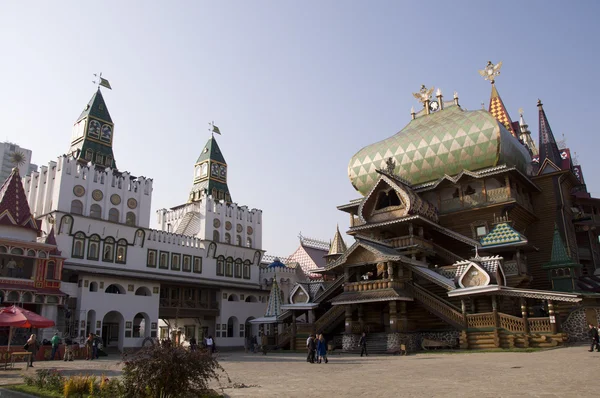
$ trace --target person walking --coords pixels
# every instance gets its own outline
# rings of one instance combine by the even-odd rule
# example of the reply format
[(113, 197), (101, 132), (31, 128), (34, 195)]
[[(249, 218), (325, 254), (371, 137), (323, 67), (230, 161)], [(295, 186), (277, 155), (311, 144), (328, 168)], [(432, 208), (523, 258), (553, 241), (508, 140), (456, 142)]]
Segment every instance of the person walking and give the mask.
[(327, 354), (327, 348), (325, 339), (322, 333), (318, 336), (317, 347), (318, 363), (320, 363), (325, 360), (325, 363), (328, 363)]
[(89, 333), (89, 334), (85, 342), (86, 348), (86, 360), (93, 360), (93, 346), (92, 346), (94, 338), (93, 337), (92, 333)]
[(263, 355), (267, 355), (268, 337), (265, 333), (261, 337), (261, 343)]
[(209, 335), (206, 341), (206, 344), (208, 351), (211, 355), (214, 353), (214, 348), (213, 350), (214, 345), (214, 341), (213, 340), (212, 335)]
[(36, 336), (35, 334), (32, 334), (25, 344), (24, 349), (30, 351), (31, 353), (28, 366), (33, 367), (34, 358), (37, 353), (38, 349), (38, 345), (37, 341)]
[(195, 338), (196, 337), (191, 337), (190, 341), (189, 339), (190, 348), (192, 352), (196, 351), (197, 347), (197, 342)]
[(591, 346), (589, 352), (594, 352), (594, 346), (599, 353), (600, 351), (599, 336), (598, 329), (597, 329), (591, 324), (589, 324), (589, 329), (588, 334), (591, 340)]
[[(54, 360), (56, 354), (59, 349), (60, 339), (60, 338), (57, 331), (51, 339), (52, 350), (51, 351), (51, 360)], [(60, 358), (60, 353), (59, 355), (59, 360)]]
[(359, 346), (361, 347), (361, 353), (360, 355), (362, 358), (363, 354), (368, 357), (367, 348), (367, 339), (366, 334), (367, 333), (363, 332), (361, 338), (359, 342)]
[(72, 344), (72, 340), (67, 336), (65, 339), (65, 351), (63, 359), (65, 361), (73, 361), (73, 355)]

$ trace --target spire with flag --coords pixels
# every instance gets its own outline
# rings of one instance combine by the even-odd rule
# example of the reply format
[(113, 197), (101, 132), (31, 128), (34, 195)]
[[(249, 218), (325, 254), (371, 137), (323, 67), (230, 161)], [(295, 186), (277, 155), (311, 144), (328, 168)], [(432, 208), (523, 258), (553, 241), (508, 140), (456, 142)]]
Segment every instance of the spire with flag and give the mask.
[(221, 133), (219, 129), (215, 124), (214, 126), (214, 122), (210, 122), (212, 123), (209, 123), (209, 131), (213, 134), (215, 133), (221, 135)]
[(539, 154), (540, 174), (545, 167), (544, 162), (551, 162), (556, 170), (560, 170), (562, 161), (559, 149), (545, 113), (541, 100), (538, 100), (539, 116)]
[(98, 85), (99, 87), (101, 86), (106, 88), (112, 90), (112, 88), (108, 80), (102, 77), (102, 73), (101, 72), (98, 74), (94, 74), (96, 80), (93, 81), (93, 83)]

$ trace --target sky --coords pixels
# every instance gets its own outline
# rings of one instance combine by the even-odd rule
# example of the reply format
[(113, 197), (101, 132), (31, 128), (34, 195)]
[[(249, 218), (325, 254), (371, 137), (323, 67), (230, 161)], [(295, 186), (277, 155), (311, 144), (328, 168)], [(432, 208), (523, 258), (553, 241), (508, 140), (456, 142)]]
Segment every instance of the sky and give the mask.
[(600, 83), (595, 71), (600, 55), (596, 25), (600, 2), (590, 1), (426, 1), (176, 1), (70, 1), (0, 1), (0, 140), (8, 140), (33, 151), (33, 162), (41, 166), (68, 151), (73, 123), (94, 92), (93, 73), (102, 72), (114, 89), (102, 91), (115, 126), (113, 147), (118, 169), (154, 179), (153, 212), (186, 202), (192, 183), (194, 162), (210, 136), (207, 124), (213, 120), (223, 134), (216, 138), (228, 164), (228, 185), (234, 202), (263, 210), (263, 248), (269, 254), (287, 256), (298, 246), (298, 234), (330, 241), (338, 224), (343, 232), (349, 227), (349, 217), (335, 207), (360, 196), (349, 183), (347, 168), (350, 157), (365, 146), (397, 133), (410, 121), (410, 106), (419, 107), (412, 95), (423, 84), (440, 88), (448, 100), (456, 90), (463, 108), (476, 109), (489, 102), (491, 85), (477, 73), (488, 61), (504, 63), (496, 85), (513, 121), (521, 107), (536, 141), (538, 129), (537, 98), (541, 98), (556, 139), (566, 137), (568, 146), (576, 152), (590, 191), (600, 198), (600, 175), (596, 173), (600, 136), (595, 119)]

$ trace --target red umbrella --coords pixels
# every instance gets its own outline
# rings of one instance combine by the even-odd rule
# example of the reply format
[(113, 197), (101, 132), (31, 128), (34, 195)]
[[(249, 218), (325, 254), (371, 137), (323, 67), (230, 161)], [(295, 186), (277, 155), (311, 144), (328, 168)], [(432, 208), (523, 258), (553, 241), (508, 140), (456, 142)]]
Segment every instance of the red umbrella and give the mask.
[(55, 322), (35, 313), (13, 305), (13, 306), (0, 309), (0, 327), (10, 327), (8, 349), (10, 349), (10, 343), (12, 336), (13, 328), (46, 328), (54, 326)]

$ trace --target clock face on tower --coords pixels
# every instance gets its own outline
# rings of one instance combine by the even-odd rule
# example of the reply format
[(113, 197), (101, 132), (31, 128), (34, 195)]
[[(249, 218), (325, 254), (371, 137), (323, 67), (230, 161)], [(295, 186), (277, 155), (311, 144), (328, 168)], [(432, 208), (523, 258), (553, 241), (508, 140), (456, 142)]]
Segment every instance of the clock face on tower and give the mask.
[(214, 163), (212, 164), (211, 165), (211, 175), (214, 176), (218, 177), (219, 175), (219, 165)]
[(98, 138), (100, 134), (101, 126), (101, 125), (98, 121), (94, 120), (90, 120), (88, 130), (88, 135), (89, 137)]
[(112, 138), (112, 128), (110, 125), (106, 124), (105, 123), (102, 127), (101, 132), (101, 140), (106, 142), (110, 143)]
[(226, 178), (226, 167), (222, 165), (220, 167), (220, 177), (225, 180)]

